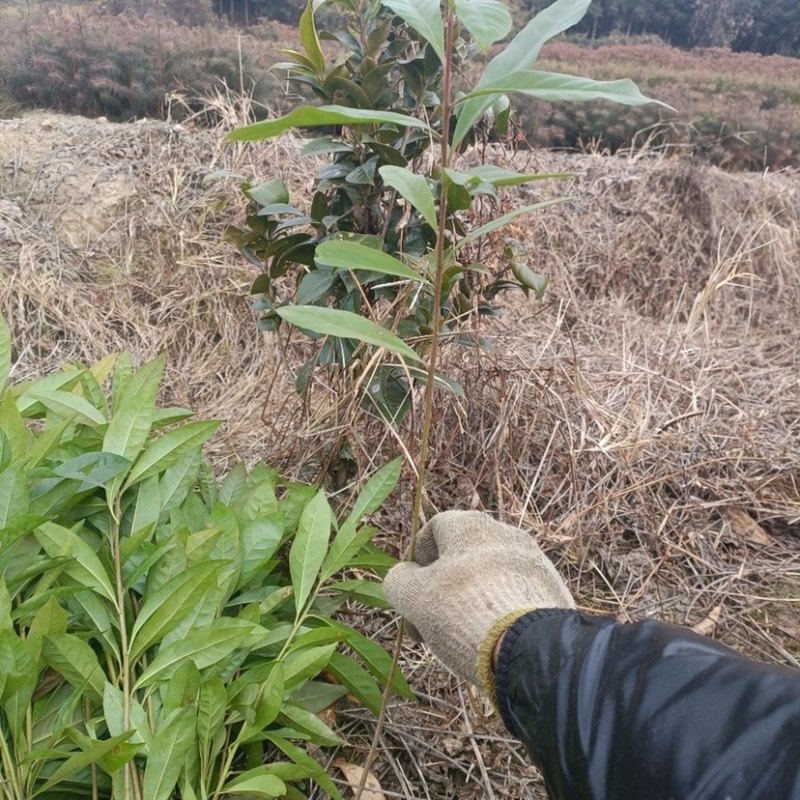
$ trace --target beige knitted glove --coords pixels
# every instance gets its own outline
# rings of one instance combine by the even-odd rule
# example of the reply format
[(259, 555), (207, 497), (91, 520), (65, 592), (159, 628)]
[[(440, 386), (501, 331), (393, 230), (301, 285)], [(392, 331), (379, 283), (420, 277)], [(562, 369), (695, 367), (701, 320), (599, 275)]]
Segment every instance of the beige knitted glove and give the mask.
[(482, 512), (448, 511), (437, 515), (419, 532), (414, 561), (400, 563), (391, 569), (385, 579), (385, 594), (403, 617), (417, 629), (427, 645), (454, 672), (483, 688), (494, 702), (494, 679), (491, 667), (492, 649), (499, 638), (521, 615), (538, 608), (574, 608), (575, 604), (565, 584), (529, 533), (497, 522)]

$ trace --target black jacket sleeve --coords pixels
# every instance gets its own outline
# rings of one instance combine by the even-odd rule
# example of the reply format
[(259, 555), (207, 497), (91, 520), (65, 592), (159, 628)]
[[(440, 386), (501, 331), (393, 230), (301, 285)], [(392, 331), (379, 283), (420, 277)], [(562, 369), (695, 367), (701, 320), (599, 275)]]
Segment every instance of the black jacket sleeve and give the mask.
[(510, 629), (502, 643), (496, 671), (498, 704), (507, 729), (526, 744), (532, 761), (543, 773), (550, 796), (559, 800), (800, 800), (800, 672), (786, 667), (757, 663), (722, 645), (681, 628), (653, 621), (625, 624), (575, 611), (548, 609), (528, 613)]

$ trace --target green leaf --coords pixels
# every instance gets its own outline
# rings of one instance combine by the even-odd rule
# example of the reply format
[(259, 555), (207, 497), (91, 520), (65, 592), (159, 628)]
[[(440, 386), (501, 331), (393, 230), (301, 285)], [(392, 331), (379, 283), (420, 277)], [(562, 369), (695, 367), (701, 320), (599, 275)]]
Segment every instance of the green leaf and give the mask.
[[(110, 734), (114, 736), (125, 732), (124, 724), (124, 695), (122, 691), (107, 681), (104, 686), (103, 703), (103, 712)], [(141, 704), (132, 698), (129, 703), (129, 721), (134, 730), (134, 734), (132, 738), (135, 743), (141, 743), (148, 747), (152, 744), (153, 734), (145, 711)]]
[(523, 215), (568, 201), (572, 198), (563, 197), (565, 198), (557, 198), (518, 208), (512, 211), (495, 218), (489, 222), (475, 229), (465, 236), (460, 239), (454, 249), (459, 249), (483, 236), (508, 224)]
[(439, 0), (384, 0), (384, 4), (400, 17), (423, 38), (428, 42), (443, 64), (446, 59), (445, 46), (444, 27), (441, 6)]
[(276, 512), (254, 520), (245, 525), (241, 533), (242, 546), (241, 551), (241, 571), (237, 588), (245, 586), (258, 575), (267, 563), (273, 556), (283, 541), (283, 512)]
[(327, 793), (335, 800), (342, 800), (342, 796), (333, 780), (327, 775), (323, 767), (301, 748), (280, 736), (272, 735), (266, 735), (266, 739), (274, 745), (296, 764), (309, 770), (312, 777), (320, 786)]
[(258, 688), (255, 706), (255, 713), (251, 724), (246, 725), (241, 735), (243, 742), (259, 738), (263, 730), (276, 719), (283, 705), (285, 688), (283, 667), (282, 663), (277, 663), (270, 671), (268, 676)]
[(175, 463), (184, 455), (192, 449), (199, 448), (214, 434), (222, 422), (218, 421), (200, 421), (187, 424), (160, 437), (145, 450), (134, 465), (127, 478), (126, 485), (131, 486), (140, 481), (164, 471)]
[[(309, 680), (301, 687), (292, 693), (292, 699), (307, 710), (313, 713), (319, 713), (333, 704), (349, 691), (346, 686), (329, 683), (323, 680)], [(331, 658), (339, 654), (333, 653)], [(330, 667), (329, 661), (328, 672)]]
[(382, 467), (373, 474), (364, 486), (354, 504), (347, 521), (356, 524), (366, 515), (373, 513), (378, 510), (397, 485), (403, 466), (403, 459), (398, 457)]
[(92, 451), (84, 453), (61, 463), (54, 467), (53, 472), (60, 477), (82, 481), (75, 491), (79, 493), (104, 486), (108, 481), (130, 468), (130, 461), (116, 454)]
[(504, 3), (494, 0), (455, 0), (456, 13), (458, 18), (472, 35), (478, 47), (482, 52), (486, 52), (493, 43), (506, 37), (511, 30), (513, 22), (511, 15)]
[(0, 475), (0, 529), (4, 529), (16, 518), (28, 513), (29, 505), (28, 484), (23, 469), (21, 465), (15, 465), (4, 470)]
[(67, 629), (67, 614), (55, 598), (51, 596), (47, 601), (37, 612), (29, 628), (26, 639), (26, 643), (31, 654), (38, 662), (41, 652), (42, 642), (45, 636), (58, 633), (65, 633)]
[(155, 475), (141, 481), (136, 491), (136, 498), (133, 516), (130, 529), (132, 535), (145, 529), (155, 527), (159, 520), (162, 508), (161, 503), (161, 495), (158, 476)]
[(2, 401), (0, 401), (0, 430), (5, 434), (12, 459), (21, 458), (28, 452), (33, 436), (27, 428), (15, 401), (14, 397), (9, 390), (2, 394)]
[(0, 314), (0, 394), (1, 396), (6, 386), (10, 371), (11, 364), (12, 346), (10, 331), (2, 314)]
[(132, 734), (132, 730), (103, 741), (96, 741), (93, 745), (70, 757), (56, 769), (47, 781), (38, 789), (37, 794), (43, 794), (54, 786), (91, 765), (97, 763), (105, 756), (111, 753), (117, 747), (128, 740)]
[(197, 733), (201, 748), (207, 748), (224, 725), (225, 714), (227, 709), (227, 698), (225, 686), (219, 677), (211, 675), (201, 683), (198, 695), (197, 718)]
[(49, 666), (61, 675), (75, 688), (85, 691), (93, 702), (98, 704), (102, 703), (106, 678), (95, 653), (90, 646), (76, 635), (67, 633), (54, 633), (42, 638), (42, 655)]
[(120, 455), (131, 461), (135, 460), (146, 441), (155, 415), (158, 386), (165, 367), (165, 355), (160, 355), (140, 368), (126, 383), (124, 396), (120, 398), (114, 397), (116, 408), (105, 434), (103, 442), (103, 451)]
[(405, 127), (420, 128), (433, 135), (433, 130), (422, 120), (394, 112), (356, 109), (335, 105), (317, 107), (304, 105), (297, 108), (287, 115), (271, 120), (256, 123), (233, 130), (227, 137), (230, 141), (259, 141), (275, 137), (292, 128), (301, 128), (337, 125), (356, 125), (376, 123), (387, 123)]
[(189, 492), (195, 485), (202, 461), (202, 453), (198, 450), (189, 450), (177, 462), (167, 469), (160, 480), (161, 508), (162, 515), (180, 506), (185, 500)]
[(643, 95), (633, 81), (626, 79), (603, 81), (557, 73), (527, 70), (514, 72), (499, 78), (495, 81), (478, 87), (465, 97), (474, 98), (499, 93), (507, 94), (519, 93), (545, 101), (558, 102), (579, 102), (595, 100), (607, 100), (626, 105), (640, 105), (657, 101)]
[(388, 165), (380, 168), (379, 171), (385, 183), (395, 189), (409, 202), (416, 208), (434, 231), (438, 231), (438, 223), (434, 198), (427, 180), (424, 175), (414, 173), (406, 168)]
[[(375, 642), (351, 628), (328, 618), (316, 617), (326, 625), (341, 631), (346, 637), (347, 644), (360, 656), (368, 670), (375, 676), (382, 685), (386, 684), (392, 661), (390, 654)], [(414, 694), (400, 670), (396, 670), (392, 686), (393, 690), (400, 696), (410, 700), (416, 699)]]
[(564, 179), (575, 177), (575, 173), (521, 173), (494, 165), (484, 164), (471, 168), (465, 172), (459, 172), (448, 169), (444, 170), (449, 180), (462, 185), (475, 185), (482, 182), (499, 187), (516, 185), (543, 180)]
[(65, 556), (71, 557), (73, 561), (65, 570), (66, 574), (83, 586), (96, 592), (116, 605), (116, 598), (111, 579), (98, 556), (86, 542), (72, 530), (51, 522), (45, 522), (34, 532), (37, 539), (50, 558)]
[(247, 189), (246, 194), (260, 206), (265, 207), (275, 204), (284, 204), (289, 202), (289, 192), (283, 180), (279, 178), (274, 178), (256, 186)]
[(312, 589), (327, 551), (332, 521), (332, 513), (324, 492), (319, 491), (307, 505), (301, 515), (297, 533), (291, 547), (289, 557), (289, 565), (297, 612), (300, 614)]
[(34, 386), (24, 397), (40, 403), (48, 410), (63, 418), (74, 419), (78, 422), (90, 425), (101, 425), (108, 422), (103, 414), (83, 398), (71, 392), (58, 390), (37, 390)]
[(227, 794), (236, 795), (241, 793), (253, 798), (264, 798), (268, 800), (272, 798), (281, 797), (286, 794), (286, 786), (284, 782), (275, 776), (269, 775), (261, 775), (229, 783), (224, 786), (222, 791)]
[(283, 306), (275, 312), (292, 325), (321, 334), (344, 338), (352, 338), (375, 346), (384, 348), (413, 361), (422, 361), (421, 357), (408, 345), (388, 330), (354, 313), (333, 308), (310, 306)]
[(375, 528), (368, 526), (358, 528), (348, 521), (342, 525), (328, 552), (321, 571), (321, 581), (326, 581), (333, 575), (347, 566), (355, 555), (371, 538), (376, 532)]
[(317, 716), (303, 708), (290, 702), (285, 702), (277, 719), (284, 723), (288, 720), (290, 727), (301, 732), (308, 734), (312, 742), (325, 746), (337, 746), (345, 742), (327, 725)]
[(325, 60), (324, 55), (321, 49), (314, 22), (314, 5), (309, 1), (301, 17), (299, 25), (299, 31), (301, 40), (309, 59), (314, 65), (318, 72), (323, 72), (325, 68)]
[(511, 265), (511, 269), (514, 276), (525, 288), (527, 294), (527, 289), (533, 289), (538, 299), (542, 299), (547, 286), (549, 282), (548, 279), (532, 270), (523, 262), (514, 261)]
[(335, 643), (295, 651), (284, 658), (283, 663), (284, 688), (288, 690), (300, 685), (310, 678), (316, 677), (325, 667), (336, 647)]
[(402, 471), (403, 462), (401, 458), (397, 458), (382, 467), (368, 480), (354, 504), (352, 511), (340, 528), (326, 556), (321, 573), (324, 581), (346, 566), (352, 556), (360, 550), (369, 540), (374, 532), (372, 528), (356, 528), (363, 515), (372, 513), (378, 509), (395, 487)]
[(202, 603), (212, 586), (216, 586), (219, 572), (227, 563), (223, 561), (206, 561), (193, 566), (169, 580), (152, 593), (147, 596), (131, 632), (130, 649), (130, 662), (134, 662), (150, 647), (159, 642), (185, 618), (198, 604)]
[(343, 152), (354, 152), (353, 146), (339, 139), (332, 137), (320, 137), (311, 139), (302, 147), (301, 156), (317, 156)]
[(215, 620), (211, 625), (196, 629), (181, 639), (161, 648), (156, 657), (140, 677), (135, 688), (143, 688), (155, 682), (168, 680), (185, 661), (191, 659), (201, 670), (229, 657), (235, 650), (244, 644), (253, 633), (262, 630), (259, 626), (245, 620), (223, 617)]
[(356, 662), (340, 653), (333, 653), (326, 669), (376, 717), (380, 712), (382, 701), (382, 693), (374, 678)]
[(340, 591), (369, 606), (377, 608), (391, 608), (391, 604), (387, 601), (381, 584), (374, 581), (366, 580), (347, 580), (331, 584), (328, 588), (335, 591)]
[(332, 240), (324, 242), (317, 247), (315, 255), (315, 262), (319, 265), (340, 269), (355, 270), (364, 270), (423, 282), (423, 276), (396, 258), (386, 253), (367, 246), (353, 242)]
[(246, 467), (243, 463), (239, 462), (230, 470), (223, 480), (219, 490), (219, 495), (218, 500), (224, 505), (233, 506), (239, 499), (246, 486), (247, 480), (247, 471)]
[(187, 708), (180, 708), (171, 712), (158, 726), (155, 733), (144, 773), (143, 788), (143, 796), (149, 800), (167, 800), (173, 796), (173, 791), (178, 781), (185, 759), (196, 739), (195, 727), (196, 723), (194, 710)]
[[(535, 16), (487, 66), (476, 87), (478, 89), (513, 72), (526, 69), (535, 62), (545, 42), (582, 20), (592, 0), (557, 0)], [(457, 124), (453, 136), (453, 146), (457, 147), (475, 124), (493, 104), (498, 93), (491, 95), (475, 97), (461, 104)]]
[(189, 660), (183, 663), (166, 685), (166, 691), (161, 693), (163, 699), (162, 714), (167, 714), (176, 709), (187, 707), (191, 708), (195, 706), (200, 683), (200, 676), (199, 671), (193, 661)]

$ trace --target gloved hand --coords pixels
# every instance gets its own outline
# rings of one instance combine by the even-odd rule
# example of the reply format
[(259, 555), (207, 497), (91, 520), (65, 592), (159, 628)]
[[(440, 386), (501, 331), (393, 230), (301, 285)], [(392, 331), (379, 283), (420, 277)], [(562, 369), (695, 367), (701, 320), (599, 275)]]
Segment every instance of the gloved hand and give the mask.
[(385, 594), (402, 616), (417, 629), (427, 645), (454, 672), (483, 688), (494, 702), (494, 679), (491, 666), (492, 649), (499, 638), (521, 615), (538, 608), (575, 608), (574, 601), (560, 576), (529, 533), (495, 521), (489, 515), (474, 511), (448, 511), (436, 515), (419, 531), (413, 562), (402, 562), (391, 569), (385, 579)]

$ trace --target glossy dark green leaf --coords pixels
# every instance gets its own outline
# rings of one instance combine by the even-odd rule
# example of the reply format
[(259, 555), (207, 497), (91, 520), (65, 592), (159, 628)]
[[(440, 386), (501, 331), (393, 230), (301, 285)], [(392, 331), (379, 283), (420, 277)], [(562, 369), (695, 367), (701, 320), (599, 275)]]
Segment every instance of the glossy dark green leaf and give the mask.
[(406, 168), (388, 165), (380, 168), (379, 172), (387, 185), (397, 190), (403, 198), (407, 200), (422, 216), (434, 231), (438, 230), (438, 222), (435, 201), (431, 189), (425, 176), (414, 172)]
[(299, 31), (301, 40), (307, 56), (317, 70), (321, 72), (325, 69), (325, 58), (320, 46), (319, 37), (318, 39), (314, 18), (314, 5), (309, 3), (301, 16), (299, 24)]
[(430, 44), (442, 63), (446, 60), (443, 16), (439, 0), (385, 0), (384, 4), (400, 17), (424, 39)]

